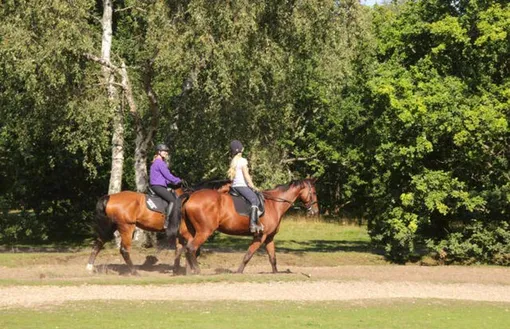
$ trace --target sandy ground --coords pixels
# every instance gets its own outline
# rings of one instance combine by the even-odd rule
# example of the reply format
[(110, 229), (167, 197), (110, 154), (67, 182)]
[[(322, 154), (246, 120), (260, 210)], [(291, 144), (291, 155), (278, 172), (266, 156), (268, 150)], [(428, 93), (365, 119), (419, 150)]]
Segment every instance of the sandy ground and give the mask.
[[(182, 284), (172, 284), (173, 275), (165, 270), (139, 268), (140, 277), (168, 277), (170, 284), (153, 286), (131, 285), (106, 285), (82, 284), (75, 286), (38, 286), (21, 285), (0, 287), (0, 308), (21, 307), (36, 307), (44, 305), (54, 305), (70, 301), (97, 300), (264, 300), (319, 301), (412, 298), (418, 299), (428, 298), (501, 302), (510, 303), (510, 268), (496, 267), (428, 266), (360, 266), (350, 265), (334, 267), (290, 267), (283, 270), (284, 274), (273, 275), (268, 273), (268, 266), (257, 265), (246, 268), (246, 274), (252, 276), (263, 276), (269, 283), (241, 282), (226, 282)], [(43, 265), (28, 267), (24, 269), (0, 267), (0, 278), (9, 279), (43, 280), (48, 273), (65, 280), (82, 279), (92, 276), (119, 277), (120, 266), (108, 265), (112, 270), (94, 274), (86, 273), (83, 264), (67, 264), (65, 265)], [(207, 269), (202, 272), (204, 277), (217, 275), (217, 269)], [(296, 280), (279, 280), (281, 275), (290, 276)], [(222, 273), (228, 273), (236, 269), (224, 269)]]

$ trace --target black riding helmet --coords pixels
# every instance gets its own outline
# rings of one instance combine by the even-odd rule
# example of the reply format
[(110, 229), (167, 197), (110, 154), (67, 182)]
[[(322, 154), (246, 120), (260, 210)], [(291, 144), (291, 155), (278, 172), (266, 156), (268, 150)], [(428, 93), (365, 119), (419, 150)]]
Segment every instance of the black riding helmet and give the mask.
[(170, 149), (169, 148), (166, 144), (158, 144), (156, 147), (156, 151), (158, 152), (165, 151), (169, 152)]
[(232, 155), (236, 155), (236, 154), (241, 152), (243, 148), (243, 147), (242, 143), (238, 140), (233, 140), (230, 145), (230, 148)]

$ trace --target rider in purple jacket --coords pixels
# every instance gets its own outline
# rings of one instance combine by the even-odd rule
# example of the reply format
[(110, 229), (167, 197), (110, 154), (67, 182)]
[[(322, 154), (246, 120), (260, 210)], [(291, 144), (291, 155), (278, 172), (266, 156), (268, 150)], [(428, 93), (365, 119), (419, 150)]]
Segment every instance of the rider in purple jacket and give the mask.
[[(165, 161), (168, 157), (169, 148), (164, 144), (159, 144), (156, 148), (156, 154), (150, 168), (150, 181), (149, 183), (152, 190), (158, 195), (169, 203), (166, 210), (166, 214), (164, 226), (166, 230), (169, 226), (171, 219), (172, 223), (171, 228), (178, 224), (180, 217), (180, 201), (176, 199), (175, 195), (166, 189), (168, 184), (177, 185), (181, 183), (182, 179), (173, 175), (170, 171)], [(172, 212), (172, 208), (175, 208), (173, 212), (174, 216), (170, 219), (170, 215)]]

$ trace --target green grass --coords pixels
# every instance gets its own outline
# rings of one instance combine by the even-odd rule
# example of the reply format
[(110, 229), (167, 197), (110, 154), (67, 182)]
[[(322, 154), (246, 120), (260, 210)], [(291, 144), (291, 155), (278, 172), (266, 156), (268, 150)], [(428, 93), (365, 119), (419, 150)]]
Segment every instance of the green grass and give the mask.
[[(275, 238), (277, 257), (282, 254), (293, 255), (297, 257), (296, 262), (303, 260), (310, 266), (330, 266), (346, 264), (352, 264), (358, 261), (362, 264), (384, 264), (381, 254), (371, 249), (369, 237), (365, 226), (343, 225), (333, 222), (309, 221), (293, 217), (283, 219), (279, 232)], [(0, 251), (0, 266), (13, 267), (33, 266), (43, 264), (59, 264), (63, 265), (74, 262), (78, 262), (87, 257), (91, 250), (89, 245), (75, 246), (55, 245), (40, 246), (11, 246)], [(231, 253), (245, 253), (250, 243), (252, 237), (243, 237), (226, 235), (220, 233), (211, 237), (203, 246), (204, 252), (203, 262), (206, 267), (209, 259), (213, 261), (217, 260), (212, 254)], [(97, 262), (100, 263), (105, 254), (117, 255), (118, 251), (114, 243), (109, 243), (106, 249), (99, 254)], [(137, 249), (135, 245), (133, 252), (152, 254), (154, 250)], [(264, 253), (265, 249), (261, 248), (260, 253)]]
[(237, 301), (193, 302), (174, 301), (170, 302), (123, 302), (119, 301), (107, 302), (75, 302), (63, 305), (37, 309), (13, 309), (3, 310), (0, 314), (0, 327), (5, 329), (86, 328), (199, 328), (203, 329), (240, 328), (262, 328), (266, 329), (279, 328), (355, 328), (376, 329), (395, 328), (412, 329), (416, 328), (439, 329), (464, 329), (468, 328), (485, 329), (506, 329), (510, 320), (510, 304), (430, 300), (391, 300), (386, 301), (316, 302), (241, 302)]
[[(280, 229), (275, 237), (275, 241), (278, 250), (288, 252), (326, 252), (326, 253), (339, 251), (346, 252), (372, 252), (370, 245), (370, 239), (365, 226), (343, 225), (333, 222), (311, 221), (294, 217), (284, 219), (281, 224)], [(237, 251), (245, 251), (252, 237), (241, 237), (225, 235), (220, 233), (210, 239), (204, 246), (211, 249)]]
[[(127, 270), (114, 243), (109, 243), (96, 260), (96, 265), (110, 272), (90, 276), (84, 269), (91, 250), (90, 246), (59, 245), (13, 246), (0, 252), (0, 266), (19, 270), (32, 269), (33, 276), (0, 278), (0, 286), (25, 285), (77, 285), (85, 283), (90, 284), (124, 284), (131, 285), (196, 283), (203, 282), (247, 282), (294, 281), (304, 279), (299, 273), (273, 275), (269, 277), (257, 275), (247, 275), (239, 276), (228, 273), (229, 270), (236, 270), (251, 241), (251, 237), (241, 237), (218, 234), (204, 244), (199, 261), (202, 269), (215, 271), (216, 275), (193, 277), (175, 277), (171, 275), (162, 277), (136, 277), (117, 275), (122, 271)], [(290, 217), (283, 220), (280, 230), (275, 239), (277, 256), (280, 271), (284, 271), (293, 266), (382, 265), (386, 264), (384, 257), (371, 251), (366, 226), (342, 225), (335, 222), (311, 221), (296, 217)], [(169, 274), (172, 270), (174, 252), (164, 252), (156, 255), (160, 262), (143, 270)], [(146, 249), (134, 246), (132, 252), (133, 261), (137, 265), (143, 264), (146, 257), (157, 254), (155, 249)], [(269, 272), (271, 268), (263, 247), (250, 262), (248, 266), (262, 265)], [(76, 268), (75, 274), (61, 269), (69, 266)]]
[(45, 264), (49, 264), (56, 265), (60, 264), (64, 265), (76, 259), (80, 259), (87, 256), (91, 250), (86, 250), (84, 247), (76, 251), (62, 252), (46, 252), (42, 251), (16, 252), (6, 252), (0, 253), (0, 266), (11, 267), (18, 267), (31, 266)]

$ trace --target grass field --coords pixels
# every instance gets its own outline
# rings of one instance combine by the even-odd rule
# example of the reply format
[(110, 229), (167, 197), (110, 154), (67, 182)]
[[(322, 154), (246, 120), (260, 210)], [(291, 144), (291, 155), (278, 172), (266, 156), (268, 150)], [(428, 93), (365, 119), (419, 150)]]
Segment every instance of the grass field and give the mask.
[(20, 309), (3, 310), (0, 314), (0, 328), (6, 329), (87, 328), (199, 328), (203, 329), (240, 328), (279, 328), (364, 328), (383, 329), (387, 328), (426, 329), (464, 329), (469, 328), (506, 329), (510, 320), (510, 304), (461, 302), (430, 300), (383, 300), (385, 301), (299, 303), (293, 302), (80, 302), (34, 310)]
[[(381, 265), (386, 263), (379, 253), (371, 249), (368, 235), (365, 226), (347, 225), (342, 225), (336, 222), (308, 221), (297, 217), (285, 218), (275, 239), (277, 258), (286, 258), (290, 264), (305, 263), (311, 266), (333, 266), (351, 264), (376, 264)], [(21, 267), (29, 265), (50, 264), (64, 264), (73, 262), (73, 259), (86, 257), (91, 250), (89, 242), (83, 245), (50, 244), (35, 246), (19, 245), (2, 248), (7, 252), (0, 253), (0, 266), (13, 267)], [(236, 265), (240, 260), (241, 254), (245, 253), (251, 241), (251, 237), (241, 237), (216, 234), (204, 244), (201, 260), (202, 266), (206, 267), (231, 261)], [(112, 255), (118, 256), (118, 250), (114, 243), (109, 243), (99, 255), (97, 260), (98, 264), (105, 256)], [(134, 251), (148, 254), (155, 253), (153, 249), (145, 249), (134, 247)], [(266, 262), (264, 248), (261, 248), (258, 253)]]
[[(201, 268), (217, 271), (215, 276), (173, 277), (170, 283), (167, 275), (160, 277), (130, 277), (114, 275), (91, 276), (83, 270), (91, 249), (89, 245), (67, 245), (63, 244), (30, 246), (31, 245), (4, 246), (4, 252), (0, 252), (0, 267), (18, 269), (26, 271), (41, 268), (34, 276), (44, 278), (44, 280), (32, 280), (30, 276), (0, 277), (0, 286), (19, 285), (77, 285), (85, 283), (96, 284), (135, 284), (139, 285), (156, 284), (171, 284), (226, 281), (237, 282), (256, 282), (272, 280), (291, 281), (303, 279), (298, 276), (279, 274), (269, 278), (251, 275), (237, 276), (229, 274), (228, 270), (237, 268), (251, 240), (251, 237), (240, 237), (217, 234), (205, 243), (199, 260)], [(337, 222), (310, 221), (297, 217), (291, 217), (284, 220), (275, 239), (277, 256), (280, 271), (284, 271), (293, 266), (313, 266), (368, 265), (388, 265), (383, 257), (371, 249), (366, 227), (354, 225), (342, 225)], [(158, 254), (154, 248), (146, 249), (134, 246), (132, 252), (132, 257), (135, 264), (140, 265), (146, 261), (145, 257), (156, 254), (160, 262), (150, 270), (163, 273), (172, 271), (173, 251), (164, 251)], [(126, 267), (113, 241), (101, 252), (96, 260), (96, 264), (100, 267), (107, 263), (110, 271)], [(264, 248), (261, 248), (249, 263), (247, 267), (259, 265), (271, 270)], [(80, 267), (70, 279), (69, 273), (63, 273), (62, 267), (73, 267)]]
[[(220, 301), (209, 302), (169, 301), (85, 301), (31, 308), (14, 308), (0, 309), (0, 329), (54, 328), (244, 328), (397, 328), (458, 329), (473, 328), (506, 329), (510, 320), (510, 303), (476, 302), (427, 299), (398, 299), (370, 300), (352, 301), (303, 302), (289, 301), (270, 302)], [(160, 253), (160, 262), (141, 277), (122, 276), (115, 270), (125, 266), (113, 242), (99, 254), (96, 264), (110, 268), (111, 272), (92, 275), (85, 272), (84, 268), (91, 247), (87, 245), (73, 245), (5, 246), (0, 254), (0, 272), (11, 274), (0, 278), (0, 288), (22, 286), (30, 295), (30, 286), (36, 285), (61, 286), (73, 285), (87, 289), (87, 284), (112, 285), (150, 285), (156, 287), (163, 285), (226, 282), (234, 284), (241, 282), (253, 282), (264, 283), (306, 280), (335, 280), (336, 278), (305, 277), (299, 273), (269, 275), (256, 273), (237, 275), (221, 271), (238, 265), (250, 241), (250, 237), (235, 237), (218, 234), (205, 243), (200, 261), (201, 267), (213, 272), (218, 268), (220, 272), (210, 275), (182, 277), (169, 275), (172, 253), (167, 251)], [(325, 267), (347, 265), (367, 265), (379, 272), (379, 268), (395, 268), (384, 260), (380, 253), (371, 248), (365, 227), (320, 221), (308, 221), (298, 218), (288, 218), (283, 221), (279, 232), (275, 239), (280, 270), (295, 266)], [(147, 255), (154, 254), (155, 250), (135, 247), (133, 251), (134, 264), (141, 264)], [(261, 250), (248, 265), (270, 269), (265, 251)]]

